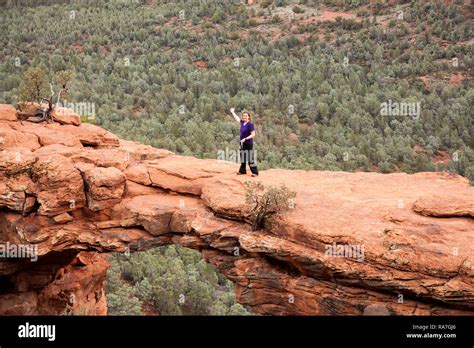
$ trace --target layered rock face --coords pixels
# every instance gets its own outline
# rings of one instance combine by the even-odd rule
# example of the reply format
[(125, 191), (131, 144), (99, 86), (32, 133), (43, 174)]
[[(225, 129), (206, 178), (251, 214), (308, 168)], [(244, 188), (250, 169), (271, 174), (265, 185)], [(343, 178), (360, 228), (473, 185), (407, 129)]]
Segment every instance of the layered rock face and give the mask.
[[(245, 204), (245, 182), (258, 179), (236, 175), (238, 164), (215, 160), (205, 160), (176, 155), (168, 151), (123, 140), (100, 128), (89, 124), (36, 124), (18, 120), (13, 106), (0, 105), (0, 247), (0, 314), (107, 314), (103, 288), (108, 265), (107, 252), (133, 252), (173, 243), (199, 250), (206, 261), (214, 265), (235, 284), (236, 299), (256, 312), (269, 315), (474, 315), (474, 189), (464, 177), (445, 173), (391, 174), (331, 172), (273, 169), (261, 172), (258, 178), (265, 186), (278, 186), (283, 183), (297, 194), (289, 209), (268, 221), (264, 230), (252, 232), (248, 220), (248, 210)], [(17, 257), (21, 248), (34, 251)]]

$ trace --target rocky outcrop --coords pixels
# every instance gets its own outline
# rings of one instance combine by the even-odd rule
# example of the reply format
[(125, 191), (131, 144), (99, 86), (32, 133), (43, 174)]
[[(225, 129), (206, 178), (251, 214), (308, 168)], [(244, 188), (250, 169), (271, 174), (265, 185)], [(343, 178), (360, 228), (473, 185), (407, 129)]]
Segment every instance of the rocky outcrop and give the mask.
[(120, 139), (105, 130), (90, 124), (75, 125), (66, 119), (62, 124), (37, 124), (17, 120), (14, 108), (0, 105), (0, 256), (0, 314), (107, 314), (103, 287), (107, 267), (106, 252), (134, 252), (172, 243), (199, 250), (206, 261), (214, 265), (234, 283), (238, 301), (256, 312), (272, 315), (398, 315), (474, 315), (474, 190), (465, 178), (447, 173), (389, 174), (310, 171), (273, 169), (262, 172), (258, 180), (267, 186), (285, 185), (297, 194), (289, 209), (268, 221), (263, 231), (251, 232), (245, 201), (245, 182), (256, 178), (235, 175), (236, 164), (215, 160), (202, 160)]

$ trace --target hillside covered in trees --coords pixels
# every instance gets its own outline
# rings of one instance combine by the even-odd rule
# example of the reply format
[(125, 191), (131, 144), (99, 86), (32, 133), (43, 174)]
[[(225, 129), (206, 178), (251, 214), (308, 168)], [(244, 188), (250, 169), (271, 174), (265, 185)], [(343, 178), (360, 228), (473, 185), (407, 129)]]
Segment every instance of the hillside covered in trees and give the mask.
[(108, 273), (106, 292), (109, 315), (245, 315), (249, 314), (245, 308), (236, 302), (232, 283), (216, 271), (215, 267), (206, 263), (197, 251), (173, 245), (165, 247), (156, 248), (150, 251), (126, 255), (116, 254), (111, 257), (112, 266)]
[[(253, 6), (245, 6), (236, 1), (95, 1), (81, 0), (73, 1), (7, 1), (3, 8), (0, 76), (3, 83), (2, 102), (16, 103), (22, 73), (30, 67), (38, 67), (51, 74), (64, 69), (74, 70), (76, 78), (69, 101), (94, 103), (98, 124), (123, 137), (182, 153), (201, 157), (216, 158), (217, 150), (237, 147), (236, 130), (227, 110), (232, 106), (253, 111), (258, 134), (258, 159), (262, 168), (276, 167), (333, 170), (423, 171), (448, 169), (473, 178), (473, 132), (472, 111), (474, 100), (472, 85), (472, 8), (460, 0), (447, 5), (441, 1), (412, 1), (395, 7), (383, 2), (367, 6), (366, 1), (299, 2), (283, 7), (288, 1), (265, 1)], [(389, 102), (420, 102), (420, 117), (380, 115), (380, 104)], [(432, 162), (445, 151), (451, 156), (456, 150), (458, 161)], [(318, 19), (318, 7), (320, 16), (327, 9), (336, 16), (334, 21)], [(344, 13), (355, 14), (348, 19), (341, 17)], [(413, 151), (418, 143), (423, 151)]]
[[(466, 1), (417, 0), (409, 1), (326, 0), (264, 0), (260, 1), (208, 0), (0, 0), (1, 20), (0, 104), (20, 102), (22, 76), (31, 68), (42, 69), (51, 81), (59, 71), (69, 70), (74, 77), (65, 103), (89, 104), (83, 120), (95, 123), (124, 138), (202, 158), (218, 158), (218, 152), (238, 149), (238, 128), (228, 112), (230, 107), (251, 112), (257, 130), (256, 147), (260, 169), (275, 168), (390, 172), (449, 171), (463, 175), (474, 181), (474, 138), (472, 73), (473, 59), (473, 6)], [(150, 305), (154, 314), (242, 314), (245, 310), (226, 297), (231, 288), (189, 252), (169, 247), (133, 256), (129, 264), (117, 255), (109, 277), (108, 297), (111, 314), (134, 314)], [(174, 279), (163, 285), (167, 270), (158, 270), (155, 275), (144, 275), (146, 268), (168, 265), (183, 282), (181, 291), (204, 293), (203, 307), (183, 308), (163, 299), (177, 296)], [(130, 296), (132, 302), (127, 313), (119, 303)], [(197, 278), (210, 276), (198, 284), (190, 281), (191, 272)]]

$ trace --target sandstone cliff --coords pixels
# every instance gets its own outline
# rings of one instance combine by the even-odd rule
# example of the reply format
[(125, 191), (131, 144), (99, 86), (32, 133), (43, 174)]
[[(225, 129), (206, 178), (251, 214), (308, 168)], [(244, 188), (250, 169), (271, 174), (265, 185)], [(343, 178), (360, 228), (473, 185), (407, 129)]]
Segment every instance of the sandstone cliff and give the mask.
[[(157, 246), (175, 243), (199, 250), (203, 258), (214, 265), (234, 283), (238, 301), (262, 314), (335, 315), (389, 314), (408, 315), (474, 314), (474, 190), (465, 178), (447, 173), (389, 174), (310, 171), (273, 169), (262, 172), (258, 180), (267, 185), (285, 184), (297, 194), (291, 209), (278, 216), (262, 231), (252, 232), (246, 219), (244, 182), (255, 178), (236, 176), (236, 164), (180, 156), (167, 151), (124, 140), (94, 125), (66, 121), (61, 124), (35, 124), (17, 119), (14, 107), (0, 104), (0, 245), (33, 246), (38, 259), (0, 257), (0, 314), (60, 314), (68, 311), (78, 314), (107, 314), (103, 288), (107, 267), (106, 253), (144, 250)], [(354, 255), (327, 254), (341, 247), (355, 246)]]

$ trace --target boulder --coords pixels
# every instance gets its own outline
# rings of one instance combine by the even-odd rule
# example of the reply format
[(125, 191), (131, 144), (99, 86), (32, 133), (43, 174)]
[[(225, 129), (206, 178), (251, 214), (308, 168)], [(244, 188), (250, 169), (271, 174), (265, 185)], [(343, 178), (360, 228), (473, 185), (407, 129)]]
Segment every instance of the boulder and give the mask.
[(0, 122), (5, 121), (17, 121), (16, 110), (13, 105), (0, 104)]
[(53, 116), (54, 120), (62, 124), (78, 126), (81, 124), (81, 116), (76, 113), (71, 109), (57, 106), (51, 112), (51, 116)]

